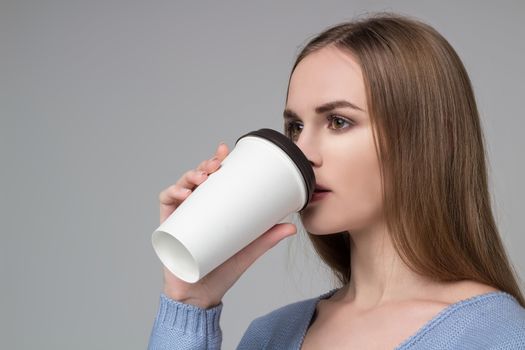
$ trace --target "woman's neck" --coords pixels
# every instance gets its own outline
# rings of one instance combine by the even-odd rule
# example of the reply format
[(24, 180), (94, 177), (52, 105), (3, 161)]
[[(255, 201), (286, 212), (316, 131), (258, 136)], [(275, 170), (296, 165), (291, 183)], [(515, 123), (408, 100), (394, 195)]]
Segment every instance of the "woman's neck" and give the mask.
[(350, 232), (351, 250), (351, 279), (342, 292), (342, 301), (351, 302), (356, 306), (363, 309), (373, 308), (387, 302), (404, 300), (416, 297), (423, 297), (430, 288), (437, 286), (435, 282), (412, 271), (402, 260), (395, 250), (389, 235), (384, 224), (379, 224), (366, 231)]

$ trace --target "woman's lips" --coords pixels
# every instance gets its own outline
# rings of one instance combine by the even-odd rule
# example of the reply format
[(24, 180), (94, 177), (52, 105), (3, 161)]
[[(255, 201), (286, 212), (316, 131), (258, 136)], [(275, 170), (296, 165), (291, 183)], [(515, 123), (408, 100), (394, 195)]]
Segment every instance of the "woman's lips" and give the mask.
[(329, 189), (324, 186), (320, 184), (316, 184), (315, 189), (315, 191), (330, 191)]
[(329, 195), (332, 192), (328, 190), (317, 190), (317, 188), (314, 192), (310, 201), (311, 202), (317, 201), (322, 199)]

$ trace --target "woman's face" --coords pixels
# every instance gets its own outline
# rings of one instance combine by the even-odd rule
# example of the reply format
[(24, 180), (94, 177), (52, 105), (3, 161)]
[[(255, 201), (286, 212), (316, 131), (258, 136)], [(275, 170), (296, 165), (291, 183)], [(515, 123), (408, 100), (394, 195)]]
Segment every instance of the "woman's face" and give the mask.
[(371, 226), (381, 217), (381, 184), (378, 160), (375, 151), (372, 130), (367, 111), (367, 104), (364, 83), (361, 68), (351, 55), (329, 45), (308, 55), (298, 64), (291, 77), (284, 116), (293, 141), (302, 150), (313, 166), (317, 183), (331, 191), (321, 199), (312, 202), (301, 212), (302, 221), (307, 231), (318, 235), (347, 231), (359, 231)]

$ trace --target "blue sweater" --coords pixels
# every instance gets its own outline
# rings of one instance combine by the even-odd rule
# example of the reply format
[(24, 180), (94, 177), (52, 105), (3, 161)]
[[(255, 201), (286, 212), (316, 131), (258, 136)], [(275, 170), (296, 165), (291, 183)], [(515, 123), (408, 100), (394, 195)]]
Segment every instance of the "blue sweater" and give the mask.
[[(525, 349), (525, 310), (511, 294), (499, 291), (480, 295), (449, 305), (414, 334), (395, 348), (404, 350), (435, 349)], [(173, 300), (161, 293), (160, 303), (149, 341), (148, 350), (201, 349), (221, 349), (222, 333), (219, 322), (223, 303), (208, 309), (201, 308)], [(242, 350), (267, 349), (300, 349), (307, 330), (319, 300), (329, 298), (337, 289), (332, 290), (317, 297), (300, 301), (286, 305), (253, 320), (244, 334), (237, 348)]]

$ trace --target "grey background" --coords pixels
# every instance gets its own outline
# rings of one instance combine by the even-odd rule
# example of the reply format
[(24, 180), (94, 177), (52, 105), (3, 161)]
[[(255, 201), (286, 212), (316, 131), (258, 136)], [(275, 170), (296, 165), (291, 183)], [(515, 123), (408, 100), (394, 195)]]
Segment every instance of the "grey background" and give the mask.
[[(389, 10), (416, 16), (434, 26), (450, 41), (463, 59), (474, 85), (486, 137), (495, 214), (508, 252), (522, 277), (525, 273), (524, 240), (522, 226), (525, 168), (522, 153), (524, 146), (523, 95), (525, 39), (524, 3), (520, 1), (358, 1), (288, 2), (92, 1), (0, 1), (0, 66), (1, 246), (0, 349), (144, 349), (148, 341), (162, 286), (161, 266), (150, 244), (151, 233), (158, 225), (158, 193), (211, 154), (221, 139), (231, 147), (240, 134), (263, 127), (280, 129), (288, 76), (299, 47), (324, 28), (368, 11)], [(221, 324), (224, 334), (223, 349), (233, 349), (252, 319), (285, 304), (319, 294), (331, 288), (328, 272), (315, 257), (304, 239), (294, 237), (282, 242), (257, 261), (225, 296)]]

